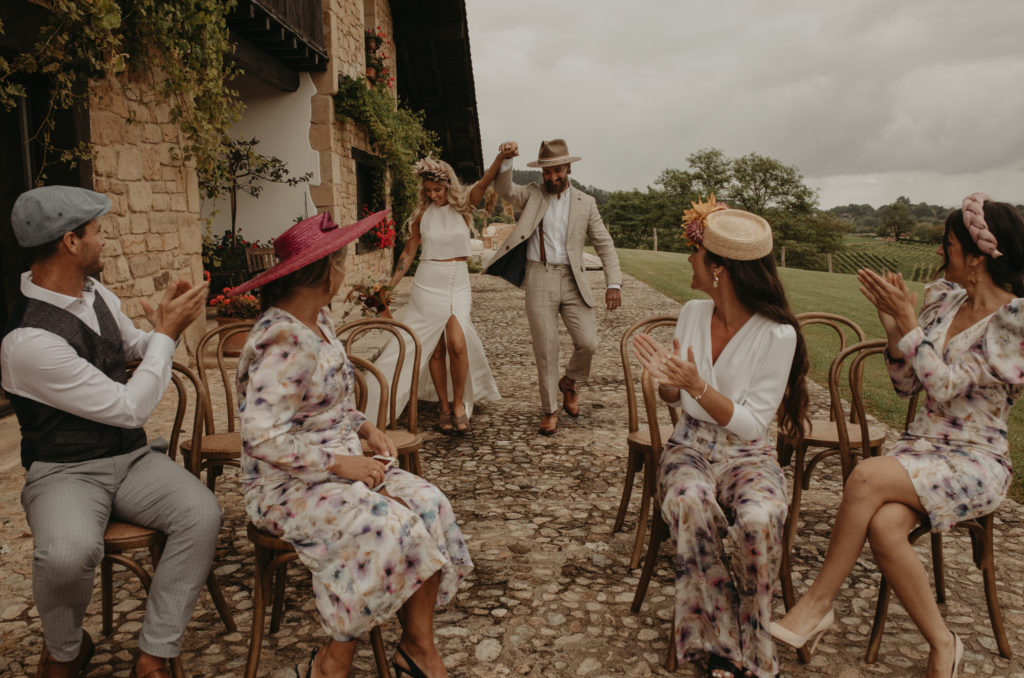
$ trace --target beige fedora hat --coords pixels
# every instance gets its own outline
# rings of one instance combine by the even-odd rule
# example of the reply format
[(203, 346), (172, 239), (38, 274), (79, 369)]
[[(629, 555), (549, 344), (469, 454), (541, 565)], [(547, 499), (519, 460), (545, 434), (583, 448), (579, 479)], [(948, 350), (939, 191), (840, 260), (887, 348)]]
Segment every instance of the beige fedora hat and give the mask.
[(528, 167), (542, 168), (568, 164), (582, 160), (576, 156), (570, 156), (568, 150), (566, 142), (562, 139), (554, 139), (550, 141), (542, 141), (539, 152), (537, 161), (527, 162)]
[(760, 216), (739, 209), (725, 209), (708, 214), (701, 244), (709, 251), (729, 259), (744, 261), (759, 259), (771, 253), (773, 248), (773, 238), (771, 228), (768, 222)]

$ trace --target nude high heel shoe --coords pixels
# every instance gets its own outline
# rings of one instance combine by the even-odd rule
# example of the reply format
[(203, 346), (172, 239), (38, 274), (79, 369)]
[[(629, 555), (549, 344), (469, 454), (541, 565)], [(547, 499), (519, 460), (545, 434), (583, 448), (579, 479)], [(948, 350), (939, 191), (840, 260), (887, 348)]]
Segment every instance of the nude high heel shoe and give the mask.
[(772, 622), (770, 630), (772, 637), (797, 649), (801, 649), (808, 641), (813, 641), (809, 649), (812, 654), (821, 638), (834, 624), (834, 612), (831, 608), (826, 614), (810, 632), (803, 635), (797, 634), (787, 629), (776, 622)]

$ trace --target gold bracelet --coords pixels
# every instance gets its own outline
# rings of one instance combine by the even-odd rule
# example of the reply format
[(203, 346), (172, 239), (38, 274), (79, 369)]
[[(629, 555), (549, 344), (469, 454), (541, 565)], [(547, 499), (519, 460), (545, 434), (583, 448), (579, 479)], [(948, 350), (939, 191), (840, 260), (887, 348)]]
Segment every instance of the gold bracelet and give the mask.
[(709, 384), (705, 380), (705, 384), (704, 388), (700, 394), (696, 396), (691, 396), (695, 402), (699, 402), (703, 398), (706, 393), (708, 389)]

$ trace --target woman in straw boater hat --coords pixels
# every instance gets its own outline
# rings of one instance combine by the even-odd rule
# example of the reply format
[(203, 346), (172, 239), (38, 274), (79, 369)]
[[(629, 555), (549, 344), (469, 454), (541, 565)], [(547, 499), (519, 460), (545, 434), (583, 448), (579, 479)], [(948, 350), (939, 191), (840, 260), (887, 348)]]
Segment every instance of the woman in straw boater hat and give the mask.
[[(808, 368), (805, 344), (775, 268), (770, 225), (757, 215), (715, 204), (714, 196), (685, 213), (686, 236), (697, 249), (689, 258), (693, 271), (691, 286), (712, 298), (687, 302), (680, 312), (671, 349), (663, 347), (643, 333), (634, 340), (639, 359), (658, 384), (662, 399), (682, 407), (682, 415), (662, 454), (658, 474), (662, 514), (671, 531), (676, 551), (675, 614), (675, 650), (680, 661), (691, 661), (706, 653), (709, 677), (747, 676), (774, 678), (780, 669), (769, 630), (773, 591), (781, 560), (783, 528), (787, 505), (785, 481), (768, 428), (778, 410), (780, 430), (799, 440), (806, 424), (807, 393), (804, 379)], [(727, 531), (733, 544), (732, 569), (727, 568), (722, 537)]]
[[(480, 339), (470, 319), (471, 289), (467, 260), (471, 253), (470, 243), (472, 214), (496, 175), (505, 155), (499, 154), (480, 180), (467, 189), (448, 163), (428, 157), (416, 162), (413, 169), (421, 181), (418, 204), (406, 222), (408, 237), (389, 284), (395, 287), (406, 273), (421, 245), (422, 251), (410, 299), (400, 319), (414, 332), (431, 356), (421, 367), (418, 398), (439, 402), (439, 430), (445, 434), (467, 435), (470, 431), (469, 419), (475, 402), (500, 400), (500, 396)], [(399, 353), (397, 340), (392, 339), (376, 363), (384, 374), (392, 374)], [(398, 386), (396, 412), (401, 412), (410, 396), (412, 364), (408, 362)], [(449, 405), (449, 392), (453, 402)]]
[(336, 339), (326, 305), (334, 298), (344, 279), (345, 246), (383, 219), (382, 211), (350, 226), (338, 227), (326, 213), (297, 223), (273, 242), (280, 263), (231, 291), (234, 295), (259, 287), (262, 313), (252, 328), (238, 363), (237, 384), (243, 445), (242, 467), (247, 515), (255, 525), (291, 543), (312, 574), (317, 610), (331, 640), (295, 671), (299, 677), (348, 677), (357, 638), (403, 609), (404, 629), (393, 663), (398, 675), (437, 678), (448, 675), (433, 640), (433, 609), (451, 599), (473, 565), (449, 502), (438, 489), (421, 478), (364, 455), (360, 439), (376, 454), (394, 458), (395, 450), (389, 439), (356, 409), (353, 392), (356, 377), (340, 341)]
[(922, 392), (926, 400), (905, 434), (885, 456), (869, 458), (857, 463), (846, 484), (822, 569), (804, 596), (771, 630), (778, 639), (796, 647), (815, 641), (834, 623), (833, 600), (869, 538), (878, 566), (931, 647), (925, 676), (956, 677), (965, 645), (946, 625), (929, 587), (928, 574), (906, 537), (925, 515), (933, 532), (948, 532), (960, 521), (992, 514), (1005, 496), (1012, 477), (1007, 434), (1008, 414), (1024, 383), (1024, 221), (1012, 204), (995, 202), (982, 192), (965, 197), (961, 207), (946, 219), (944, 240), (937, 253), (944, 257), (943, 277), (926, 287), (920, 314), (915, 313), (916, 298), (899, 274), (880, 275), (868, 270), (857, 271), (862, 293), (875, 305), (887, 338), (886, 363), (894, 388), (903, 397)]

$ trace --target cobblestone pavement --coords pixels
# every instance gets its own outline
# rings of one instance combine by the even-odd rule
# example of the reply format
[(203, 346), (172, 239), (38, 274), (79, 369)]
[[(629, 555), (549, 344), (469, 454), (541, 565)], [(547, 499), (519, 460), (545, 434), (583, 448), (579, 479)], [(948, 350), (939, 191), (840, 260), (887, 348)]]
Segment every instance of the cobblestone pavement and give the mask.
[[(477, 565), (461, 593), (437, 615), (437, 639), (452, 677), (515, 676), (663, 676), (673, 592), (671, 566), (666, 546), (642, 610), (634, 615), (629, 610), (639, 571), (627, 570), (638, 494), (624, 532), (611, 532), (623, 481), (626, 416), (617, 341), (635, 318), (678, 311), (678, 304), (627, 276), (622, 310), (598, 313), (601, 341), (591, 380), (581, 388), (582, 415), (576, 422), (562, 416), (558, 434), (548, 439), (537, 434), (539, 403), (521, 291), (498, 279), (474, 275), (474, 316), (504, 400), (477, 408), (471, 438), (447, 438), (433, 432), (437, 413), (424, 406), (424, 427), (431, 430), (422, 456), (425, 475), (449, 494)], [(879, 577), (867, 549), (837, 601), (838, 628), (826, 636), (809, 665), (800, 665), (793, 650), (780, 648), (783, 676), (921, 676), (928, 647), (897, 602), (893, 602), (878, 664), (863, 663)], [(243, 504), (236, 472), (229, 470), (216, 489), (225, 516), (215, 570), (232, 606), (240, 631), (226, 635), (207, 594), (203, 593), (186, 637), (183, 658), (190, 676), (241, 676), (251, 623), (253, 553), (246, 538)], [(22, 676), (35, 671), (41, 646), (40, 624), (31, 597), (31, 540), (18, 499), (24, 473), (18, 466), (0, 476), (0, 676)], [(958, 535), (945, 539), (948, 600), (943, 611), (952, 628), (965, 639), (966, 654), (960, 675), (1024, 676), (1024, 662), (999, 658), (988, 621), (980, 575), (971, 563), (969, 539)], [(317, 623), (307, 575), (293, 566), (287, 592), (287, 609), (281, 630), (265, 638), (259, 675), (283, 678), (326, 637)], [(101, 636), (98, 586), (84, 623), (99, 645), (89, 676), (127, 676), (144, 608), (138, 583), (122, 570), (115, 575), (115, 630), (111, 637)], [(1024, 584), (1018, 576), (1024, 550), (1024, 510), (1009, 500), (1001, 507), (996, 540), (999, 594), (1012, 647), (1024, 654)], [(801, 591), (822, 560), (839, 490), (838, 471), (826, 468), (806, 494), (794, 557), (797, 589)], [(362, 643), (354, 676), (374, 676), (369, 644)], [(399, 628), (396, 621), (384, 628), (385, 641), (392, 653)], [(683, 665), (677, 675), (704, 675), (704, 666)], [(814, 402), (819, 414), (826, 410), (823, 389), (815, 390)], [(15, 447), (0, 451), (0, 462), (17, 456)], [(563, 335), (563, 365), (570, 340)], [(151, 435), (159, 434), (160, 423), (148, 426)], [(601, 273), (592, 273), (596, 286), (603, 284)], [(17, 427), (9, 417), (0, 428)]]

